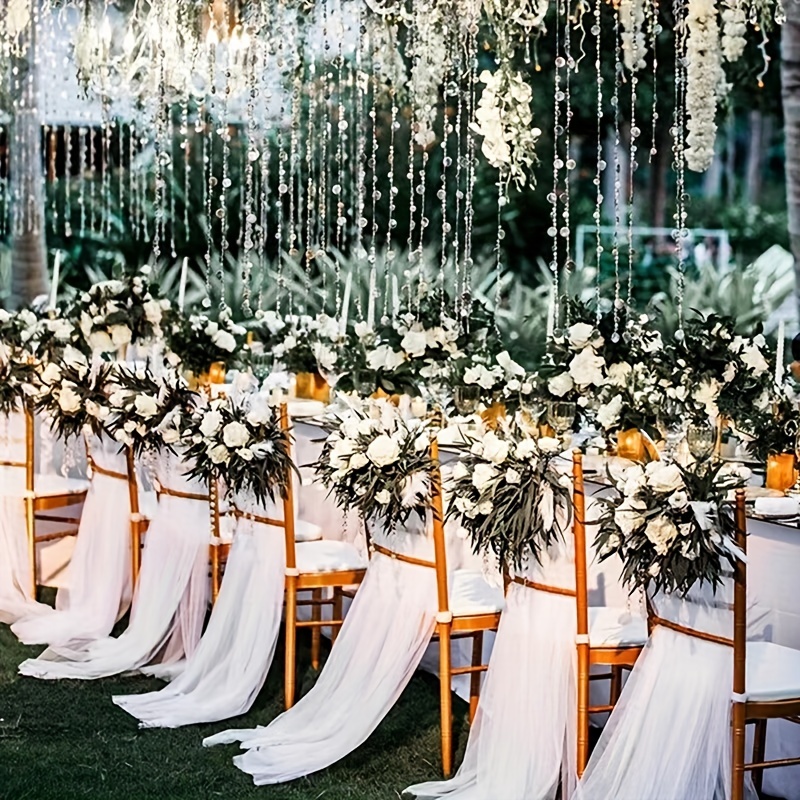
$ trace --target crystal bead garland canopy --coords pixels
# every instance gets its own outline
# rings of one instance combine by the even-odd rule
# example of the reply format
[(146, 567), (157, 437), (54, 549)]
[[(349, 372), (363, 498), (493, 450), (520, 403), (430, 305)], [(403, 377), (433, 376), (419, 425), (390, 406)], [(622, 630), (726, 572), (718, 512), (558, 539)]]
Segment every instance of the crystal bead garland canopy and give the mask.
[[(404, 305), (416, 313), (420, 286), (436, 286), (442, 316), (455, 316), (467, 328), (472, 305), (476, 231), (494, 227), (493, 287), (481, 282), (482, 299), (501, 309), (506, 230), (515, 194), (541, 190), (550, 206), (552, 300), (548, 330), (556, 333), (569, 323), (568, 293), (576, 238), (571, 194), (579, 178), (576, 163), (580, 146), (595, 184), (593, 255), (597, 266), (596, 300), (614, 304), (615, 337), (634, 292), (634, 175), (647, 137), (651, 162), (658, 154), (658, 65), (675, 69), (671, 141), (676, 180), (675, 263), (682, 276), (685, 257), (687, 172), (707, 169), (713, 154), (720, 95), (753, 30), (764, 73), (770, 63), (764, 43), (786, 15), (778, 0), (678, 0), (659, 9), (659, 0), (283, 0), (165, 0), (131, 3), (108, 0), (8, 0), (0, 5), (0, 131), (0, 220), (0, 237), (43, 232), (49, 237), (111, 237), (120, 218), (160, 270), (172, 268), (190, 255), (205, 309), (236, 301), (245, 317), (268, 308), (302, 314), (320, 302), (328, 314), (344, 313), (375, 327)], [(596, 82), (592, 103), (597, 122), (593, 136), (574, 128), (572, 91), (583, 59)], [(535, 96), (552, 92), (553, 122), (542, 136)], [(476, 183), (497, 186), (476, 220)], [(613, 297), (601, 298), (601, 263), (613, 274)], [(553, 69), (546, 82), (538, 60), (541, 51)], [(535, 165), (551, 147), (552, 163)]]

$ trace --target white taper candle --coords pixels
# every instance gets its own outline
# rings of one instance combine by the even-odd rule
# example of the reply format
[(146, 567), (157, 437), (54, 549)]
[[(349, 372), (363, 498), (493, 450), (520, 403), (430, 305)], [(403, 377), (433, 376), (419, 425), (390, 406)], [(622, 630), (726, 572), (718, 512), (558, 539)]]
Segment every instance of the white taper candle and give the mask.
[(58, 288), (60, 273), (61, 251), (57, 249), (55, 256), (53, 274), (51, 284), (51, 290), (48, 308), (51, 309), (55, 309), (56, 307)]
[(785, 320), (780, 320), (778, 328), (777, 339), (777, 349), (775, 371), (775, 380), (778, 384), (782, 383), (784, 375), (785, 341)]
[(184, 311), (185, 297), (188, 275), (188, 264), (189, 260), (186, 256), (183, 260), (182, 265), (180, 279), (178, 301), (178, 306), (180, 311)]
[(349, 272), (347, 276), (342, 303), (340, 321), (340, 336), (346, 336), (348, 318), (351, 292), (352, 290), (352, 272)]

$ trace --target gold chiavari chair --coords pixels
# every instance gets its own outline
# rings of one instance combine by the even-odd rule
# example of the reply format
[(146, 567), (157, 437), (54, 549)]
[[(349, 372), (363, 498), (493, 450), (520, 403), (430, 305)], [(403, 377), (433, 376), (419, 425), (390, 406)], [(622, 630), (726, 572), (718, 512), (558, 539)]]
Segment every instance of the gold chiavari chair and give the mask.
[[(33, 409), (26, 404), (24, 411), (25, 445), (25, 461), (20, 461), (14, 458), (0, 460), (0, 467), (25, 469), (25, 490), (24, 494), (26, 529), (26, 535), (32, 575), (31, 596), (35, 598), (38, 584), (38, 573), (36, 551), (37, 545), (76, 535), (80, 519), (58, 511), (80, 505), (85, 500), (89, 486), (88, 480), (37, 475), (35, 455), (35, 421)], [(46, 523), (46, 531), (37, 533), (37, 522)]]
[[(800, 725), (800, 651), (769, 642), (747, 642), (747, 569), (744, 560), (736, 560), (733, 612), (733, 640), (723, 641), (733, 649), (732, 752), (732, 800), (745, 800), (745, 772), (752, 771), (754, 785), (760, 796), (764, 769), (800, 765), (800, 757), (765, 761), (767, 724), (770, 719), (784, 719)], [(735, 516), (737, 543), (742, 552), (746, 554), (746, 530), (745, 491), (739, 488), (736, 494)], [(755, 732), (752, 762), (746, 763), (745, 746), (745, 727), (751, 723), (755, 725)]]
[[(364, 560), (353, 544), (342, 541), (319, 539), (308, 541), (298, 541), (294, 499), (294, 477), (291, 468), (287, 476), (287, 494), (283, 501), (286, 550), (285, 612), (285, 707), (289, 710), (294, 704), (296, 685), (296, 640), (298, 628), (312, 628), (312, 666), (318, 670), (320, 661), (321, 630), (329, 627), (334, 641), (343, 621), (343, 596), (346, 589), (361, 583), (366, 572)], [(290, 425), (287, 406), (283, 403), (280, 408), (280, 425), (288, 434)], [(298, 606), (310, 606), (311, 618), (307, 620), (298, 620)], [(323, 619), (322, 610), (325, 605), (332, 605), (332, 619)], [(311, 599), (300, 599), (299, 593), (309, 591)]]
[[(595, 635), (592, 624), (604, 610), (588, 606), (588, 570), (587, 565), (585, 495), (582, 454), (576, 450), (573, 455), (573, 526), (575, 557), (575, 592), (577, 616), (577, 765), (578, 777), (582, 776), (588, 762), (589, 748), (589, 717), (591, 713), (610, 712), (614, 708), (621, 691), (623, 670), (632, 669), (646, 642), (647, 630), (645, 621), (633, 618), (631, 624), (608, 640), (601, 632), (601, 626), (597, 626)], [(594, 706), (590, 704), (590, 680), (610, 680), (610, 695), (608, 704)], [(602, 665), (610, 668), (610, 672), (601, 674), (590, 674), (593, 665)], [(559, 589), (560, 594), (569, 590)]]

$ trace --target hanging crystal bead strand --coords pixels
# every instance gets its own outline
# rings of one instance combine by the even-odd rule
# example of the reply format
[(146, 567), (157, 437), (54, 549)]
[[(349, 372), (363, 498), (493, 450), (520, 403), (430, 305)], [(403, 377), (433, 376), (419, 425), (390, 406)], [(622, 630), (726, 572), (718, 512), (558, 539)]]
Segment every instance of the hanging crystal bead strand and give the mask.
[(621, 193), (620, 120), (620, 88), (622, 73), (621, 47), (619, 13), (615, 8), (614, 12), (614, 84), (611, 102), (613, 110), (614, 128), (614, 143), (613, 156), (614, 172), (613, 195), (614, 222), (612, 252), (614, 268), (613, 332), (611, 338), (615, 344), (620, 340), (619, 327), (620, 310), (623, 304), (621, 298), (620, 259), (621, 211)]
[(595, 64), (596, 80), (596, 111), (597, 121), (596, 132), (597, 138), (595, 183), (596, 189), (595, 209), (594, 214), (595, 234), (596, 272), (595, 291), (596, 317), (598, 324), (601, 317), (601, 260), (603, 252), (601, 222), (603, 197), (602, 190), (602, 173), (607, 166), (603, 158), (603, 81), (601, 67), (601, 47), (602, 43), (601, 32), (601, 0), (596, 0), (594, 10), (594, 23), (591, 32), (595, 38), (596, 50)]
[(685, 223), (686, 218), (685, 205), (685, 175), (686, 69), (685, 63), (686, 51), (686, 23), (685, 10), (680, 0), (675, 0), (673, 7), (675, 22), (675, 107), (673, 125), (673, 158), (676, 175), (676, 207), (674, 218), (673, 238), (675, 244), (678, 279), (678, 329), (675, 336), (679, 341), (683, 339), (683, 305), (685, 282), (685, 257), (684, 250), (686, 238)]

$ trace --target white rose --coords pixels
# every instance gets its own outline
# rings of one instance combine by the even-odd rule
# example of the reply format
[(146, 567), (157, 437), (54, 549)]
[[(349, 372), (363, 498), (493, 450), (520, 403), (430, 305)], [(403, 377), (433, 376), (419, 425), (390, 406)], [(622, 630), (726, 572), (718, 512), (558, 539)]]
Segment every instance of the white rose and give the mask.
[(624, 535), (629, 535), (639, 529), (646, 519), (641, 512), (646, 508), (645, 504), (640, 501), (628, 498), (615, 509), (614, 516), (615, 523)]
[(603, 358), (595, 354), (591, 348), (585, 348), (572, 359), (569, 368), (569, 373), (575, 384), (580, 388), (584, 388), (591, 385), (600, 386), (604, 382), (603, 369), (605, 363)]
[(158, 412), (158, 403), (154, 397), (147, 395), (138, 395), (135, 399), (134, 403), (135, 409), (138, 415), (145, 418), (153, 416)]
[(382, 505), (388, 505), (391, 501), (392, 497), (390, 492), (384, 489), (376, 493), (375, 498), (378, 503)]
[(61, 371), (58, 365), (54, 362), (50, 362), (42, 373), (41, 375), (41, 379), (44, 384), (49, 385), (57, 383), (61, 380)]
[(234, 421), (227, 424), (223, 430), (223, 441), (231, 449), (244, 447), (250, 439), (250, 435), (246, 426), (240, 422)]
[(680, 490), (675, 491), (669, 496), (668, 501), (669, 506), (674, 509), (679, 510), (685, 509), (689, 503), (687, 492)]
[(130, 343), (132, 338), (132, 331), (125, 325), (112, 325), (109, 330), (114, 347), (118, 348)]
[(220, 412), (215, 410), (211, 410), (205, 414), (200, 426), (200, 431), (204, 437), (209, 438), (213, 436), (219, 429), (222, 423), (222, 416)]
[(603, 430), (607, 430), (617, 424), (619, 420), (622, 407), (622, 395), (616, 395), (607, 403), (599, 407), (597, 414), (597, 421)]
[(405, 362), (405, 355), (401, 352), (395, 351), (387, 345), (381, 345), (367, 354), (367, 363), (370, 370), (377, 371), (381, 369), (390, 372), (396, 369)]
[(88, 338), (89, 344), (93, 351), (108, 352), (115, 350), (115, 346), (110, 336), (104, 331), (93, 331)]
[(484, 491), (492, 482), (496, 478), (497, 472), (496, 468), (492, 464), (480, 463), (475, 466), (473, 471), (472, 482), (474, 487), (480, 492)]
[(648, 522), (645, 529), (645, 534), (647, 538), (654, 546), (659, 555), (666, 555), (672, 542), (678, 535), (679, 531), (675, 524), (668, 518), (663, 515), (659, 515)]
[(754, 375), (758, 376), (769, 370), (769, 365), (765, 358), (756, 344), (750, 344), (743, 348), (741, 354), (742, 361), (751, 369)]
[(233, 352), (236, 348), (236, 341), (233, 335), (227, 331), (220, 330), (212, 337), (212, 341), (215, 346), (227, 352)]
[(165, 444), (172, 444), (177, 442), (180, 438), (180, 434), (178, 430), (172, 426), (161, 431), (161, 438)]
[(483, 449), (483, 457), (495, 464), (500, 464), (504, 462), (508, 456), (510, 448), (509, 442), (500, 439), (492, 430), (482, 439)]
[(519, 484), (521, 480), (521, 474), (516, 470), (512, 468), (509, 468), (506, 473), (505, 478), (506, 482), (510, 484)]
[(624, 387), (629, 377), (633, 371), (631, 365), (625, 362), (619, 362), (611, 365), (608, 369), (606, 382), (610, 385), (620, 387)]
[(85, 403), (85, 407), (87, 414), (101, 420), (105, 419), (111, 414), (108, 408), (100, 405), (91, 400), (87, 399)]
[(537, 455), (539, 451), (536, 443), (531, 439), (524, 439), (516, 445), (515, 452), (515, 457), (521, 460), (524, 460)]
[(679, 467), (675, 464), (666, 465), (662, 462), (656, 461), (648, 464), (645, 470), (648, 485), (655, 491), (661, 493), (670, 493), (682, 488), (684, 485), (683, 478)]
[(595, 329), (593, 325), (586, 323), (575, 323), (567, 331), (567, 337), (571, 346), (577, 350), (583, 349), (589, 344), (593, 337)]
[(430, 446), (430, 439), (426, 433), (422, 433), (415, 439), (414, 444), (415, 451), (420, 452), (427, 450)]
[(476, 512), (484, 516), (490, 514), (493, 510), (494, 506), (492, 500), (485, 500), (477, 505)]
[(207, 451), (209, 457), (214, 464), (218, 464), (229, 461), (230, 456), (229, 452), (225, 445), (220, 444), (211, 448)]
[(153, 300), (149, 300), (143, 304), (143, 308), (147, 321), (154, 325), (160, 324), (162, 317), (162, 308), (160, 302)]
[(378, 467), (388, 466), (396, 461), (400, 454), (400, 449), (396, 441), (390, 436), (384, 434), (379, 436), (371, 442), (366, 452), (367, 457)]
[(565, 372), (550, 378), (548, 382), (548, 388), (551, 393), (558, 397), (562, 397), (574, 388), (574, 382), (569, 373)]
[(452, 476), (454, 480), (462, 480), (468, 477), (470, 474), (469, 470), (463, 462), (458, 461), (455, 466), (453, 470)]
[(315, 342), (313, 350), (314, 356), (321, 371), (326, 372), (332, 372), (337, 362), (337, 354), (333, 349), (320, 342)]
[(703, 406), (707, 414), (712, 417), (716, 417), (718, 413), (716, 402), (720, 392), (721, 384), (715, 379), (710, 379), (700, 384), (695, 390), (692, 395), (693, 399), (698, 403)]
[(552, 437), (543, 437), (538, 440), (539, 449), (542, 453), (553, 454), (560, 452), (562, 448), (562, 445), (559, 439)]
[(364, 453), (356, 453), (349, 459), (349, 470), (355, 470), (360, 469), (367, 465), (367, 463), (370, 461)]
[(241, 448), (236, 451), (236, 455), (248, 462), (254, 459), (254, 455), (251, 449), (244, 447), (246, 448)]
[(65, 414), (75, 414), (81, 407), (81, 397), (75, 392), (76, 384), (66, 380), (62, 385), (58, 400), (59, 406)]
[(426, 351), (428, 340), (425, 331), (413, 330), (409, 330), (405, 335), (401, 341), (401, 348), (412, 357), (422, 357)]

